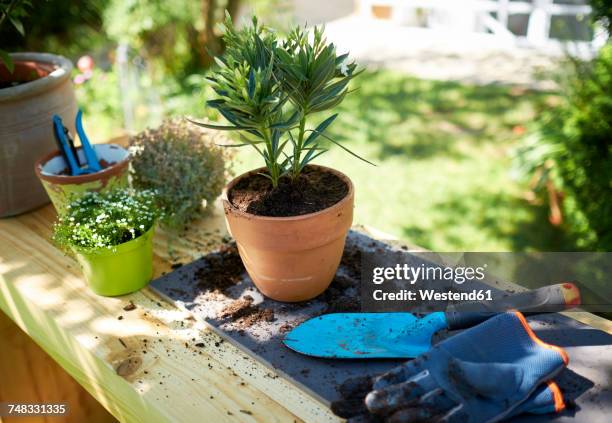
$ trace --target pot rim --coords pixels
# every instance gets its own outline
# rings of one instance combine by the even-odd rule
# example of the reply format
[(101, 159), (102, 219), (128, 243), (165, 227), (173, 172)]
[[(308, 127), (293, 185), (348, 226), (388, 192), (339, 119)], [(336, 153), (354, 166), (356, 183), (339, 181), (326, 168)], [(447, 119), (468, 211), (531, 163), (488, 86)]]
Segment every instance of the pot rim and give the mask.
[(157, 222), (155, 221), (149, 229), (138, 237), (117, 245), (111, 246), (110, 248), (104, 247), (97, 249), (90, 250), (84, 249), (80, 249), (75, 246), (71, 246), (71, 249), (76, 253), (88, 257), (103, 257), (123, 254), (129, 252), (138, 248), (151, 237), (155, 229)]
[(309, 164), (308, 166), (316, 167), (336, 175), (348, 185), (348, 193), (338, 202), (328, 207), (318, 211), (310, 213), (294, 216), (283, 216), (279, 217), (273, 216), (262, 216), (242, 211), (232, 204), (229, 198), (228, 193), (236, 184), (240, 180), (253, 174), (258, 173), (266, 169), (264, 166), (244, 173), (231, 180), (223, 189), (221, 197), (224, 204), (231, 209), (232, 213), (249, 219), (253, 219), (269, 221), (297, 221), (310, 219), (322, 214), (331, 212), (335, 210), (343, 208), (354, 196), (354, 187), (350, 178), (343, 173), (335, 169), (321, 165)]
[[(42, 167), (53, 158), (61, 155), (61, 151), (57, 150), (53, 151), (38, 159), (34, 166), (35, 173), (39, 179), (55, 184), (61, 185), (76, 184), (80, 184), (99, 180), (103, 178), (120, 172), (124, 168), (128, 166), (131, 156), (127, 149), (117, 144), (110, 143), (106, 144), (101, 144), (93, 145), (94, 149), (96, 145), (102, 145), (115, 146), (127, 152), (128, 153), (124, 159), (115, 163), (114, 163), (102, 170), (94, 173), (75, 176), (71, 175), (50, 175), (42, 173)], [(77, 150), (82, 149), (82, 147), (78, 145)]]
[(62, 56), (48, 53), (24, 52), (20, 53), (11, 53), (10, 56), (14, 61), (28, 61), (54, 65), (57, 68), (45, 76), (37, 79), (14, 87), (0, 89), (0, 102), (7, 101), (16, 100), (32, 96), (51, 89), (70, 78), (73, 67), (72, 63), (66, 58)]

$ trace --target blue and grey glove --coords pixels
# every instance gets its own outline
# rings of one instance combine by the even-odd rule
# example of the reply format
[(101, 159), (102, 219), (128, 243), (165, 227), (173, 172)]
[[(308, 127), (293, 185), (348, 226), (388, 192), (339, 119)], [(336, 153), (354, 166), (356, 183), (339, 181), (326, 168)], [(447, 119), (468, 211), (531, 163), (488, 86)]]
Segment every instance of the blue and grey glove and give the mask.
[[(373, 382), (371, 377), (357, 377), (345, 381), (340, 387), (342, 399), (337, 401), (332, 404), (332, 410), (339, 416), (347, 419), (347, 423), (381, 423), (386, 420), (384, 416), (370, 414), (365, 405), (364, 398), (372, 389)], [(528, 399), (513, 410), (511, 414), (506, 417), (510, 418), (524, 413), (535, 414), (547, 414), (560, 412), (566, 408), (566, 404), (563, 398), (561, 390), (555, 381), (548, 381), (539, 386), (534, 393), (530, 395)]]
[(414, 360), (406, 363), (375, 379), (372, 392), (365, 397), (365, 404), (370, 412), (390, 422), (417, 422), (430, 421), (455, 422), (494, 422), (528, 410), (522, 406), (529, 399), (534, 401), (533, 411), (540, 412), (551, 409), (547, 398), (559, 399), (550, 395), (551, 389), (542, 387), (568, 364), (568, 357), (565, 351), (558, 347), (547, 344), (537, 338), (520, 312), (507, 312), (494, 317), (481, 324), (445, 340)]
[(555, 381), (548, 381), (538, 387), (534, 393), (524, 402), (514, 409), (511, 416), (516, 416), (524, 413), (535, 414), (547, 414), (560, 412), (566, 408), (566, 404), (561, 391), (561, 390)]

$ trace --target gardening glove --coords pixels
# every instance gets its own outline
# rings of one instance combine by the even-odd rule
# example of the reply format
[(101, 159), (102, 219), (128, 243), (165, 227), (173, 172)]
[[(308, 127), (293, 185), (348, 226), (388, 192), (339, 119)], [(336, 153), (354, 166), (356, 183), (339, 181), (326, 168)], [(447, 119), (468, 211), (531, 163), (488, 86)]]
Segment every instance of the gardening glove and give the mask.
[(388, 417), (390, 421), (413, 422), (437, 420), (451, 422), (494, 422), (509, 416), (537, 390), (538, 386), (561, 371), (568, 364), (568, 356), (561, 348), (549, 345), (538, 339), (520, 312), (508, 312), (496, 316), (437, 345), (414, 360), (398, 367), (376, 379), (373, 386), (374, 390), (365, 397), (365, 404), (371, 413)]
[(568, 361), (567, 354), (561, 348), (549, 345), (538, 339), (520, 312), (507, 312), (494, 317), (483, 323), (442, 342), (412, 361), (406, 363), (375, 379), (372, 392), (365, 397), (365, 405), (371, 413), (382, 417), (389, 422), (410, 422), (433, 421), (458, 422), (493, 422), (511, 416), (516, 409), (532, 395), (543, 382), (551, 378), (564, 368)]
[[(383, 416), (371, 414), (366, 407), (364, 399), (371, 389), (374, 382), (374, 378), (368, 376), (364, 377), (352, 378), (343, 383), (339, 389), (343, 399), (333, 402), (332, 405), (332, 411), (340, 417), (347, 419), (347, 423), (381, 423), (386, 420)], [(555, 381), (547, 381), (539, 386), (527, 399), (512, 411), (507, 417), (508, 418), (520, 415), (525, 413), (532, 414), (545, 414), (558, 413), (565, 409), (566, 405), (559, 387)]]
[(516, 416), (524, 413), (535, 414), (543, 414), (556, 413), (560, 412), (566, 408), (566, 404), (561, 391), (556, 382), (550, 380), (540, 385), (536, 390), (528, 399), (513, 410), (511, 416)]
[[(332, 411), (340, 417), (347, 419), (347, 423), (376, 423), (385, 421), (383, 417), (371, 414), (366, 407), (364, 398), (372, 389), (374, 378), (368, 376), (348, 379), (339, 388), (342, 399), (332, 403)], [(535, 414), (546, 414), (559, 412), (565, 409), (566, 405), (560, 389), (555, 381), (547, 381), (539, 386), (533, 394), (531, 394), (527, 400), (519, 405), (511, 414), (506, 417), (510, 418), (524, 413)]]

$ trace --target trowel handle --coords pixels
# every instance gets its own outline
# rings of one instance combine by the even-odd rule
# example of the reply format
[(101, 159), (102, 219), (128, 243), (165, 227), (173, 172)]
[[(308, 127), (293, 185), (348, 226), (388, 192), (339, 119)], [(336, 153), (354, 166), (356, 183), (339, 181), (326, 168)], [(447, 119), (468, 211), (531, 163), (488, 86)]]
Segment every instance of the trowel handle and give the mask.
[(515, 294), (491, 301), (474, 302), (453, 304), (448, 307), (445, 313), (449, 329), (458, 329), (470, 327), (482, 322), (501, 312), (512, 310), (517, 310), (525, 314), (536, 314), (550, 312), (557, 312), (578, 306), (581, 302), (580, 292), (573, 283), (562, 283)]

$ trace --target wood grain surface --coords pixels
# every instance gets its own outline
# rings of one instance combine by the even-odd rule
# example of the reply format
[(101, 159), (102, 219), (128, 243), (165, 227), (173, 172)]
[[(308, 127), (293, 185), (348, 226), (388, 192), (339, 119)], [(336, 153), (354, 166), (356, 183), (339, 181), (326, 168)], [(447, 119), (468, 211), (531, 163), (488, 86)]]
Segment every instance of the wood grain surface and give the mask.
[[(147, 288), (137, 293), (117, 298), (99, 297), (89, 290), (75, 261), (58, 250), (49, 240), (56, 213), (50, 205), (18, 217), (0, 220), (0, 308), (115, 417), (121, 421), (201, 421), (204, 415), (214, 421), (234, 420), (245, 421), (333, 421), (337, 420), (324, 405), (227, 343), (221, 343), (218, 336), (197, 324), (185, 313), (164, 302)], [(154, 261), (155, 277), (170, 270), (172, 263), (190, 261), (217, 247), (225, 234), (222, 214), (217, 206), (210, 216), (195, 223), (187, 235), (177, 238), (160, 232), (155, 236)], [(123, 310), (131, 301), (136, 307), (133, 311)]]
[(0, 353), (0, 375), (2, 376), (0, 386), (0, 402), (29, 403), (62, 403), (73, 404), (69, 414), (62, 416), (4, 417), (4, 423), (78, 423), (82, 422), (97, 423), (112, 423), (118, 421), (90, 395), (47, 354), (7, 317), (0, 311), (0, 338), (2, 342), (2, 347)]

